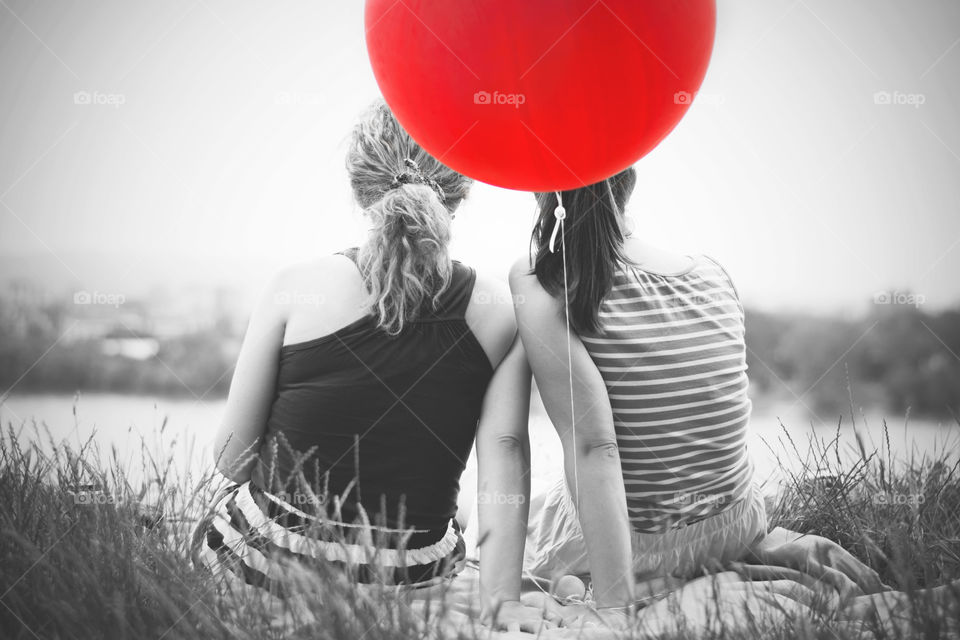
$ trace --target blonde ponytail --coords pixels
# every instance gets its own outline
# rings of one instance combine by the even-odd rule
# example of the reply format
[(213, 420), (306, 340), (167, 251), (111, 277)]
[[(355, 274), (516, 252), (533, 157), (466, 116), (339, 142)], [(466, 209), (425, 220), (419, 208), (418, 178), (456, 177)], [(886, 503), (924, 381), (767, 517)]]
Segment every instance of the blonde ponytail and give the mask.
[(428, 306), (434, 310), (452, 278), (452, 263), (448, 251), (453, 213), (467, 194), (472, 181), (443, 165), (424, 151), (402, 128), (384, 103), (376, 103), (354, 130), (347, 156), (347, 167), (355, 197), (371, 221), (369, 237), (358, 253), (358, 264), (369, 295), (369, 306), (378, 318), (378, 326), (392, 335), (399, 334), (408, 323), (417, 319)]

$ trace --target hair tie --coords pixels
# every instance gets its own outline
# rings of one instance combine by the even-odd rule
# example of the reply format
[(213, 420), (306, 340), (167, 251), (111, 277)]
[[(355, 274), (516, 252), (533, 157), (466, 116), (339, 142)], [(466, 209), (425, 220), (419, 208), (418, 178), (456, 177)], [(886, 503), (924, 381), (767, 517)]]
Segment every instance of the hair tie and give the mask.
[(445, 194), (442, 188), (436, 180), (427, 178), (414, 160), (407, 158), (404, 161), (405, 169), (401, 172), (395, 175), (387, 191), (394, 190), (405, 184), (423, 184), (429, 187), (435, 192), (442, 203), (445, 203)]

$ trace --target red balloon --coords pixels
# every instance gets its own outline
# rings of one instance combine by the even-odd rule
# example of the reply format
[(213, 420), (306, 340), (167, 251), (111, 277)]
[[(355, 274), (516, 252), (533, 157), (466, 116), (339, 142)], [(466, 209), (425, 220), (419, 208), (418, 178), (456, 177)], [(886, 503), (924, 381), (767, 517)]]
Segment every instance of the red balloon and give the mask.
[(365, 14), (367, 47), (376, 79), (385, 99), (404, 128), (432, 155), (461, 173), (496, 186), (529, 191), (564, 190), (598, 182), (626, 168), (653, 149), (679, 123), (704, 79), (714, 41), (717, 8), (712, 0), (367, 0)]

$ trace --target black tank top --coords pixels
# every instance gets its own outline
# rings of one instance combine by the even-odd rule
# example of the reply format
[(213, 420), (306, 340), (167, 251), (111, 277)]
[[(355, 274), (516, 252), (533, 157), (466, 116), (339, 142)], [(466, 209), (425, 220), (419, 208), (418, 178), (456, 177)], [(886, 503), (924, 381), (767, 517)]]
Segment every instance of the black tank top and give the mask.
[[(254, 469), (252, 484), (273, 493), (281, 491), (294, 506), (311, 513), (302, 502), (318, 502), (303, 491), (303, 482), (319, 497), (327, 513), (349, 523), (357, 520), (360, 505), (375, 525), (444, 532), (455, 512), (460, 479), (476, 433), (483, 398), (493, 371), (490, 361), (464, 318), (477, 276), (473, 269), (454, 261), (452, 280), (436, 309), (427, 308), (396, 337), (376, 327), (376, 317), (369, 314), (327, 336), (281, 347), (277, 388), (258, 465)], [(356, 263), (356, 248), (342, 253)]]

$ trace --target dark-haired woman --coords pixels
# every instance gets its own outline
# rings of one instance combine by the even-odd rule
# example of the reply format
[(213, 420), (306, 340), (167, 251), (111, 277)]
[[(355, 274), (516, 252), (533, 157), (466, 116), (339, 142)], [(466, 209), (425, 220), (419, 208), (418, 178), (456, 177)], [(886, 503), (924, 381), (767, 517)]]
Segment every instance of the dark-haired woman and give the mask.
[[(710, 257), (679, 255), (655, 248), (628, 232), (623, 213), (637, 178), (632, 167), (603, 182), (567, 192), (535, 194), (541, 214), (532, 239), (534, 258), (520, 260), (511, 271), (511, 283), (522, 341), (548, 413), (564, 444), (564, 479), (549, 493), (532, 524), (527, 570), (550, 580), (567, 574), (592, 576), (594, 605), (608, 619), (628, 613), (635, 597), (633, 580), (683, 579), (742, 557), (752, 550), (764, 559), (773, 551), (807, 569), (820, 559), (802, 557), (814, 548), (794, 545), (793, 538), (768, 539), (764, 500), (755, 484), (746, 442), (751, 405), (746, 374), (743, 309), (729, 275)], [(878, 589), (876, 575), (854, 560), (845, 567), (854, 579)], [(550, 247), (560, 198), (565, 209), (564, 231), (555, 238), (556, 253)], [(821, 568), (820, 575), (841, 573)]]
[[(476, 435), (482, 473), (516, 479), (509, 491), (517, 491), (529, 465), (518, 448), (502, 444), (525, 440), (531, 375), (516, 334), (515, 320), (505, 283), (478, 277), (473, 269), (451, 259), (448, 252), (453, 216), (472, 182), (430, 156), (411, 139), (382, 102), (369, 111), (352, 133), (346, 164), (355, 197), (371, 225), (364, 245), (287, 270), (275, 278), (253, 315), (234, 374), (223, 423), (216, 441), (219, 470), (236, 483), (218, 500), (211, 516), (198, 531), (198, 561), (283, 597), (297, 591), (297, 567), (342, 567), (356, 582), (425, 587), (453, 577), (464, 563), (464, 543), (456, 516), (460, 477)], [(485, 539), (493, 552), (484, 572), (484, 592), (496, 599), (500, 625), (534, 629), (543, 621), (540, 611), (519, 604), (519, 577), (498, 569), (498, 562), (522, 555), (522, 544), (492, 528)], [(490, 521), (513, 504), (483, 507)]]

